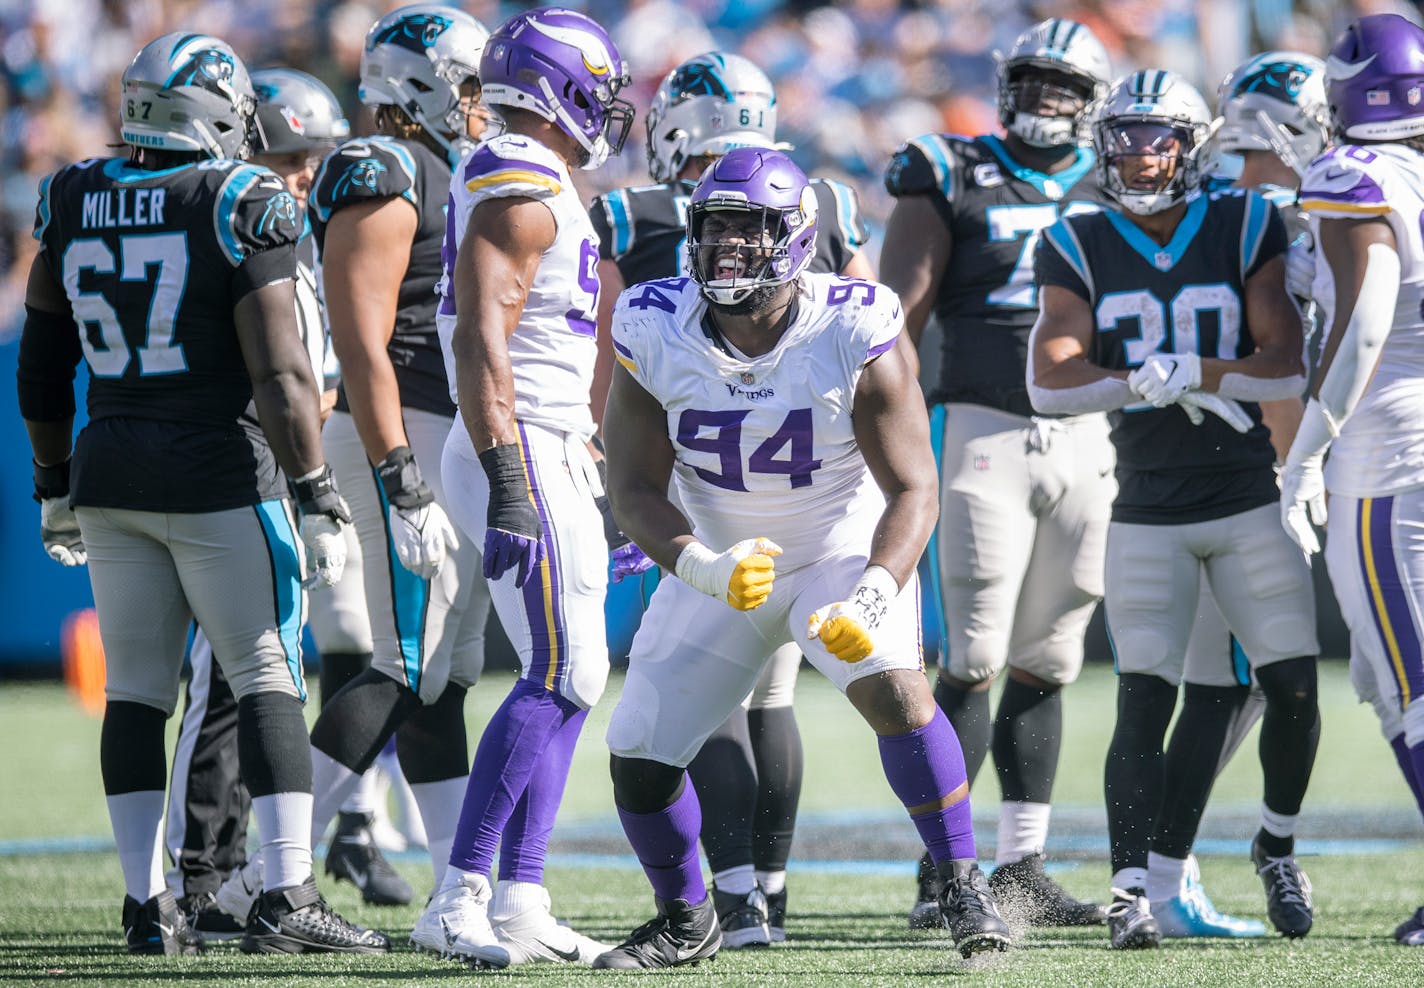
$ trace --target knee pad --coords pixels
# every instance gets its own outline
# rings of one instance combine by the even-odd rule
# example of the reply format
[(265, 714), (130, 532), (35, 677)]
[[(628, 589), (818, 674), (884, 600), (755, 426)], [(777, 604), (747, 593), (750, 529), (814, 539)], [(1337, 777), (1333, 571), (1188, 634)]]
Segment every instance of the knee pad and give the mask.
[(1177, 686), (1157, 676), (1129, 673), (1120, 676), (1117, 700), (1117, 723), (1114, 736), (1121, 738), (1141, 736), (1145, 739), (1154, 739), (1159, 746), (1176, 707)]
[(567, 682), (565, 691), (568, 698), (585, 710), (590, 709), (597, 704), (605, 689), (609, 672), (609, 664), (605, 656), (601, 661), (596, 658), (573, 662)]
[(1318, 704), (1316, 660), (1312, 655), (1284, 660), (1259, 667), (1255, 671), (1257, 681), (1266, 695), (1270, 706), (1280, 710), (1302, 711), (1316, 708)]
[(312, 793), (312, 761), (301, 701), (282, 693), (261, 692), (238, 698), (238, 754), (242, 778), (252, 796), (259, 797), (282, 793)]
[(1424, 742), (1424, 700), (1416, 699), (1403, 709), (1402, 722), (1406, 744), (1413, 749)]
[(672, 804), (681, 793), (686, 777), (685, 769), (646, 759), (630, 758), (612, 755), (610, 761), (610, 774), (613, 782), (616, 805), (628, 812), (638, 814), (659, 812)]
[(102, 779), (106, 796), (146, 791), (162, 791), (166, 788), (167, 776), (164, 734), (167, 714), (162, 710), (144, 703), (114, 700), (107, 703), (101, 730), (100, 754)]
[(463, 709), (467, 690), (462, 686), (450, 683), (435, 702), (415, 709), (396, 731), (397, 754), (407, 781), (412, 784), (438, 782), (468, 775), (470, 766)]

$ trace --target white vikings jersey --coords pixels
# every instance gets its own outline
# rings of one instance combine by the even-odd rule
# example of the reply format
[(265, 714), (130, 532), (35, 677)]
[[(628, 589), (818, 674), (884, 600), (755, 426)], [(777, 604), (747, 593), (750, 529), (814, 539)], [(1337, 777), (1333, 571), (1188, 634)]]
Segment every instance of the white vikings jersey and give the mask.
[(452, 399), (457, 400), (455, 367), (451, 347), (455, 316), (452, 270), (472, 212), (483, 201), (507, 196), (540, 200), (552, 211), (557, 228), (554, 242), (542, 257), (517, 328), (508, 343), (516, 396), (515, 413), (518, 420), (590, 438), (595, 429), (589, 408), (589, 396), (596, 356), (596, 336), (598, 239), (564, 163), (545, 146), (525, 136), (506, 134), (483, 143), (460, 163), (451, 179), (437, 325)]
[[(1301, 206), (1307, 211), (1317, 244), (1321, 219), (1383, 217), (1393, 230), (1401, 266), (1401, 281), (1392, 328), (1380, 354), (1375, 372), (1359, 403), (1332, 444), (1325, 477), (1330, 491), (1358, 497), (1383, 496), (1424, 487), (1424, 292), (1424, 157), (1402, 145), (1386, 144), (1366, 147), (1345, 145), (1333, 148), (1313, 161), (1302, 181)], [(1333, 324), (1335, 291), (1328, 265), (1318, 258), (1313, 294), (1324, 311), (1325, 326)]]
[(699, 539), (718, 552), (745, 538), (767, 536), (784, 548), (777, 570), (794, 571), (852, 545), (866, 552), (885, 504), (856, 443), (851, 418), (856, 385), (864, 366), (894, 345), (904, 322), (899, 298), (883, 285), (825, 274), (807, 274), (800, 281), (803, 290), (794, 319), (772, 352), (750, 359), (731, 350), (703, 319), (708, 308), (695, 283), (685, 277), (638, 284), (619, 296), (611, 329), (618, 361), (663, 406), (676, 455), (674, 477), (676, 492)]

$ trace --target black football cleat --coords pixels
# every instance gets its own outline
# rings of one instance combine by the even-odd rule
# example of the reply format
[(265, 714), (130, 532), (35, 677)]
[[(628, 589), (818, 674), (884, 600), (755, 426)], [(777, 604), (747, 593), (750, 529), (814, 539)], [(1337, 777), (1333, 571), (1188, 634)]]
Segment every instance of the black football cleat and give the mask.
[(713, 887), (712, 896), (722, 933), (722, 949), (736, 949), (767, 946), (771, 941), (768, 916), (768, 906), (766, 898), (758, 887), (745, 895), (723, 892)]
[(191, 928), (185, 916), (170, 891), (164, 890), (141, 904), (131, 896), (125, 896), (122, 909), (122, 921), (128, 953), (141, 955), (194, 955), (202, 952), (205, 946), (202, 937)]
[(1281, 856), (1269, 856), (1258, 840), (1252, 842), (1251, 857), (1265, 888), (1269, 919), (1280, 933), (1291, 939), (1302, 938), (1308, 934), (1313, 924), (1313, 901), (1310, 881), (1292, 854)]
[(371, 832), (372, 817), (365, 814), (341, 812), (325, 861), (325, 873), (337, 880), (349, 881), (360, 889), (364, 902), (380, 905), (408, 905), (413, 897), (413, 888), (390, 864), (377, 846)]
[(1113, 889), (1114, 898), (1107, 910), (1111, 949), (1119, 950), (1152, 949), (1160, 946), (1162, 935), (1160, 927), (1151, 913), (1149, 902), (1143, 890), (1135, 888), (1127, 890)]
[(320, 952), (353, 953), (384, 953), (390, 950), (390, 940), (384, 933), (355, 926), (331, 909), (317, 890), (314, 879), (309, 877), (303, 884), (279, 889), (263, 890), (256, 903), (240, 948), (244, 953), (297, 953)]
[(942, 884), (927, 850), (917, 864), (917, 889), (915, 902), (907, 917), (910, 929), (933, 930), (940, 930), (944, 928), (944, 921), (939, 902)]
[(785, 942), (786, 938), (785, 926), (788, 896), (787, 891), (784, 887), (780, 892), (766, 894), (768, 929), (772, 943)]
[(943, 886), (939, 900), (944, 926), (949, 930), (956, 946), (965, 959), (982, 952), (1007, 950), (1013, 941), (1010, 928), (1001, 916), (988, 880), (974, 860), (945, 861), (936, 869)]
[(1410, 945), (1416, 945), (1416, 941), (1424, 931), (1424, 906), (1420, 906), (1414, 914), (1396, 927), (1393, 934), (1396, 941), (1403, 943), (1408, 940)]
[(186, 896), (178, 902), (178, 906), (185, 915), (191, 928), (207, 940), (228, 940), (240, 937), (245, 933), (246, 924), (227, 913), (216, 904), (215, 894), (210, 891)]
[(666, 900), (654, 897), (658, 916), (633, 931), (621, 945), (597, 957), (591, 966), (600, 969), (652, 969), (698, 964), (702, 960), (714, 960), (722, 943), (721, 930), (712, 896), (708, 895), (702, 902), (694, 905), (682, 899)]
[(1106, 910), (1101, 905), (1077, 900), (1045, 873), (1043, 853), (1036, 853), (1018, 861), (997, 867), (988, 880), (1004, 913), (1028, 925), (1038, 927), (1073, 927), (1101, 925), (1106, 922)]

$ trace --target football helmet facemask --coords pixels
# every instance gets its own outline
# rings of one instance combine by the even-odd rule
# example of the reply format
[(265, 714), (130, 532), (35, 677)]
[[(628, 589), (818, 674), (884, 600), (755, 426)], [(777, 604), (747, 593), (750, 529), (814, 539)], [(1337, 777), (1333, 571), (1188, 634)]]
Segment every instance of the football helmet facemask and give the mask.
[(1007, 131), (1032, 146), (1046, 148), (1089, 142), (1081, 124), (1085, 109), (1105, 93), (1111, 70), (1106, 48), (1086, 26), (1071, 20), (1051, 17), (1020, 35), (1007, 54), (998, 59), (998, 118)]
[(1092, 130), (1099, 181), (1104, 191), (1124, 209), (1139, 215), (1156, 214), (1180, 202), (1201, 183), (1200, 157), (1211, 134), (1211, 115), (1200, 93), (1181, 77), (1169, 71), (1148, 69), (1132, 73), (1115, 82), (1094, 112)]

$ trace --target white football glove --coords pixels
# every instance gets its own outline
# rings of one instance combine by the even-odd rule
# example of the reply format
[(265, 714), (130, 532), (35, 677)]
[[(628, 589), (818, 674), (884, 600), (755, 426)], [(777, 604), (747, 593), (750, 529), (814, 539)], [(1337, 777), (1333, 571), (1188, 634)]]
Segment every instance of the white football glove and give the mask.
[(1316, 263), (1313, 239), (1310, 233), (1306, 231), (1301, 233), (1289, 246), (1285, 255), (1285, 285), (1288, 292), (1294, 296), (1306, 299), (1311, 299)]
[(807, 630), (808, 637), (819, 640), (832, 655), (847, 663), (859, 662), (873, 653), (875, 646), (872, 633), (879, 625), (891, 603), (899, 593), (899, 586), (889, 572), (880, 566), (870, 566), (852, 590), (848, 599), (821, 607), (809, 616)]
[(1250, 417), (1239, 403), (1216, 394), (1192, 390), (1180, 396), (1177, 401), (1194, 425), (1201, 425), (1204, 420), (1203, 412), (1209, 412), (1219, 417), (1236, 431), (1242, 433), (1249, 431), (1253, 424)]
[(413, 508), (401, 508), (391, 503), (388, 510), (389, 530), (400, 564), (425, 581), (434, 578), (445, 561), (447, 554), (455, 552), (458, 544), (457, 536), (445, 512), (436, 502), (432, 501), (424, 505)]
[(1187, 391), (1201, 387), (1201, 357), (1192, 353), (1157, 353), (1150, 354), (1145, 362), (1128, 376), (1127, 381), (1134, 392), (1157, 408), (1164, 408), (1176, 402)]
[(768, 538), (760, 537), (740, 541), (719, 555), (698, 541), (689, 542), (679, 556), (675, 568), (676, 576), (690, 586), (707, 595), (723, 601), (736, 610), (747, 611), (763, 605), (771, 593), (775, 575), (773, 558), (784, 551)]
[(1288, 461), (1281, 471), (1279, 478), (1281, 489), (1280, 505), (1283, 525), (1286, 531), (1308, 557), (1320, 551), (1320, 544), (1311, 523), (1323, 526), (1328, 518), (1323, 473), (1323, 453), (1316, 453), (1296, 462)]
[(75, 513), (69, 505), (68, 496), (45, 499), (41, 501), (41, 537), (47, 554), (56, 561), (67, 567), (84, 566), (87, 562), (87, 554)]
[(340, 500), (340, 514), (324, 513), (303, 514), (300, 521), (300, 533), (307, 550), (307, 556), (312, 572), (301, 584), (307, 590), (333, 586), (342, 578), (347, 558), (346, 530), (350, 524), (350, 514), (345, 502)]

